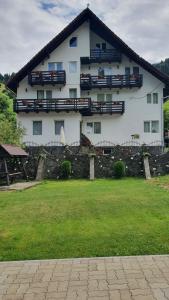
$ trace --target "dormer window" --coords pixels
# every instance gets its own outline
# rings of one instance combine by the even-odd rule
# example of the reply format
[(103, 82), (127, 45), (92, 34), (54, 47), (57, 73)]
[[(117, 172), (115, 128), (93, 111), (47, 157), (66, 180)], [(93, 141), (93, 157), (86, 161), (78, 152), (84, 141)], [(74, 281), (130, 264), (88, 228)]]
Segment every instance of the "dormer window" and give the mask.
[(77, 37), (72, 37), (69, 42), (69, 46), (72, 48), (77, 47)]

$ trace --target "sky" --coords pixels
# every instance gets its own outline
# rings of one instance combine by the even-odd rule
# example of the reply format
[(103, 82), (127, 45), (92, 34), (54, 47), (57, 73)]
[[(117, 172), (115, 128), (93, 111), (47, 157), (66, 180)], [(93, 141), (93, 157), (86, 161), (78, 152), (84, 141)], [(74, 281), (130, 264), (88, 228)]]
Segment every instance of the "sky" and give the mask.
[(141, 56), (152, 63), (157, 62), (169, 57), (169, 0), (84, 0), (0, 0), (0, 74), (16, 72), (22, 67), (46, 44), (56, 35), (87, 6), (88, 2), (90, 8), (102, 21), (134, 50)]

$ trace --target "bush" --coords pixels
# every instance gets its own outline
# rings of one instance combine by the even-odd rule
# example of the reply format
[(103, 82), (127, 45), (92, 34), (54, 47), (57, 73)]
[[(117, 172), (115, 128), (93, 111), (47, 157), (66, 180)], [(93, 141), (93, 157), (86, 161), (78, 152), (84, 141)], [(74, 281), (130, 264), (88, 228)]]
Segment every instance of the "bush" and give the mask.
[(62, 162), (61, 167), (61, 178), (66, 179), (68, 179), (70, 177), (71, 173), (71, 162), (67, 160), (66, 160)]
[(115, 178), (119, 179), (125, 176), (125, 165), (123, 161), (119, 161), (115, 162), (113, 167), (114, 171), (114, 174)]

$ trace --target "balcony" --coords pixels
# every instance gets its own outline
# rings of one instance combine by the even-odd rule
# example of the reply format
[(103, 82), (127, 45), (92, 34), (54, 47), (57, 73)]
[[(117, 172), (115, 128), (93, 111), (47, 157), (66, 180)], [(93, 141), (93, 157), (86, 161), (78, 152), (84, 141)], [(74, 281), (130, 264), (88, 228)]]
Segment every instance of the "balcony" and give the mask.
[(96, 76), (92, 76), (89, 74), (81, 74), (80, 77), (80, 86), (82, 90), (90, 90), (94, 88), (122, 88), (129, 87), (127, 88), (137, 87), (141, 87), (142, 85), (143, 78), (142, 75), (139, 74), (135, 75), (114, 75)]
[(73, 99), (69, 98), (66, 98), (62, 99), (41, 99), (43, 100), (37, 99), (18, 99), (14, 100), (14, 110), (16, 113), (23, 112), (27, 113), (32, 112), (47, 112), (47, 113), (52, 111), (57, 112), (65, 111), (66, 112), (70, 112), (72, 111), (79, 112), (83, 115), (88, 116), (95, 114), (123, 114), (124, 112), (124, 101), (116, 102), (115, 101), (111, 102), (92, 102), (90, 98), (75, 98)]
[(81, 57), (81, 64), (99, 63), (104, 62), (121, 62), (121, 60), (122, 56), (120, 52), (115, 49), (91, 49), (90, 52), (90, 57)]
[(91, 110), (92, 114), (123, 114), (125, 110), (125, 103), (124, 101), (120, 101), (102, 102), (96, 102), (92, 101), (91, 106)]
[(18, 99), (14, 100), (14, 111), (18, 113), (21, 112), (27, 112), (25, 113), (34, 112), (47, 112), (47, 113), (52, 111), (57, 112), (65, 111), (67, 112), (74, 111), (78, 111), (82, 113), (82, 114), (85, 113), (90, 110), (91, 104), (91, 99), (89, 98), (72, 98), (74, 99), (68, 98), (62, 98), (60, 99)]
[(28, 74), (28, 82), (31, 86), (36, 85), (43, 85), (47, 84), (56, 85), (65, 85), (66, 81), (66, 75), (65, 71), (61, 70), (63, 71), (35, 71)]

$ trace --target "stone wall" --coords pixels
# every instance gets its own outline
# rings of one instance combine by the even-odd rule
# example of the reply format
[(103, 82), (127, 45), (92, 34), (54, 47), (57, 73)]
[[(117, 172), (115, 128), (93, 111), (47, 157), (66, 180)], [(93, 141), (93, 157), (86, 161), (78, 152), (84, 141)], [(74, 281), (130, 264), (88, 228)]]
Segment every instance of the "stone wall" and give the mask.
[[(167, 174), (169, 174), (169, 152), (163, 153), (161, 147), (127, 147), (117, 146), (112, 148), (112, 153), (108, 155), (103, 155), (101, 147), (96, 149), (95, 164), (95, 174), (96, 178), (104, 178), (113, 176), (113, 163), (118, 160), (124, 161), (126, 166), (126, 175), (131, 176), (144, 177), (143, 156), (143, 152), (147, 152), (151, 155), (149, 159), (150, 163), (150, 168), (152, 176), (157, 176)], [(40, 154), (45, 155), (45, 171), (44, 169), (45, 178), (50, 179), (59, 179), (60, 173), (60, 167), (63, 160), (70, 160), (72, 164), (72, 178), (89, 178), (89, 158), (87, 153), (82, 152), (79, 147), (58, 147), (54, 146), (52, 147), (30, 147), (25, 150), (30, 154), (29, 158), (26, 163), (27, 168), (28, 172), (30, 178), (35, 178), (37, 169), (38, 161)]]

